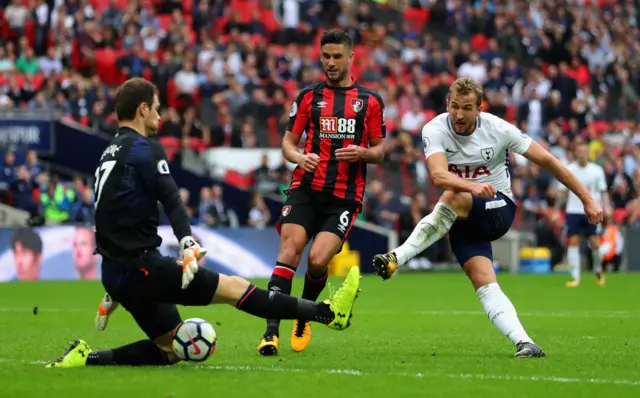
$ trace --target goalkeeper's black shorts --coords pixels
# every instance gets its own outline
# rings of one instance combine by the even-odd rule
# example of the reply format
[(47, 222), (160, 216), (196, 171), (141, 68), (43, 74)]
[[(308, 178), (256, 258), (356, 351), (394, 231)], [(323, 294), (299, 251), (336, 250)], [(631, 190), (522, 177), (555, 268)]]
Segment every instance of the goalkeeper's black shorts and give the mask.
[(156, 250), (152, 250), (143, 255), (139, 260), (123, 262), (103, 258), (102, 267), (102, 282), (106, 291), (114, 300), (119, 302), (133, 317), (149, 338), (153, 339), (169, 332), (179, 325), (181, 318), (177, 309), (176, 304), (188, 306), (205, 306), (211, 303), (219, 282), (219, 274), (201, 267), (187, 289), (182, 290), (182, 267), (177, 264), (176, 258), (163, 256)]

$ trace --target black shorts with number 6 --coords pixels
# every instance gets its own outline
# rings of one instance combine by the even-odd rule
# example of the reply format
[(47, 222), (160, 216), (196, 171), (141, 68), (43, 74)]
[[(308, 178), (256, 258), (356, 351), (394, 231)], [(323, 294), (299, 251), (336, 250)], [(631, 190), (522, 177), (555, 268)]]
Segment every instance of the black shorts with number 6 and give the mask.
[(345, 241), (361, 209), (361, 205), (357, 202), (338, 198), (330, 194), (301, 187), (290, 191), (282, 210), (277, 226), (279, 233), (281, 226), (288, 223), (300, 225), (305, 228), (309, 241), (320, 232), (329, 232), (338, 236)]

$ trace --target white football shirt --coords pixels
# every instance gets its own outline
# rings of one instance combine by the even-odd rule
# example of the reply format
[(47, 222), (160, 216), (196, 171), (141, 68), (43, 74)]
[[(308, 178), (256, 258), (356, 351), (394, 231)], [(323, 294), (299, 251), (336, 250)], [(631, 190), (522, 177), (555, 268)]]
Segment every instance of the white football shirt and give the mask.
[[(602, 193), (607, 190), (606, 178), (604, 169), (595, 163), (589, 162), (585, 167), (581, 167), (577, 162), (574, 162), (566, 166), (577, 178), (581, 183), (592, 195), (597, 202), (602, 206)], [(566, 204), (566, 214), (585, 214), (583, 205), (580, 199), (573, 192), (569, 192)], [(568, 188), (560, 183), (558, 183), (560, 189), (564, 191), (568, 191)]]
[(436, 153), (444, 152), (449, 163), (449, 171), (464, 179), (480, 183), (490, 183), (500, 192), (513, 199), (510, 175), (508, 168), (508, 149), (522, 155), (527, 151), (532, 141), (530, 137), (520, 131), (517, 127), (494, 115), (482, 112), (477, 119), (475, 132), (468, 136), (462, 136), (455, 133), (451, 124), (449, 114), (445, 113), (438, 115), (423, 127), (422, 134), (425, 154), (427, 158)]

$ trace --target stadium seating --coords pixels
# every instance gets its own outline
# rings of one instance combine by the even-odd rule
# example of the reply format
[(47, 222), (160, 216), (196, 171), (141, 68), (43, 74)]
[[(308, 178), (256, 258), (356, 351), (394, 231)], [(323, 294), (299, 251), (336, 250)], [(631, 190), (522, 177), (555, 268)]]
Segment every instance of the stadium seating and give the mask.
[[(409, 109), (403, 104), (417, 98), (424, 106), (423, 112), (426, 123), (442, 110), (443, 93), (438, 87), (443, 71), (447, 73), (446, 83), (451, 83), (458, 75), (459, 68), (471, 56), (459, 43), (468, 42), (470, 50), (479, 54), (485, 73), (486, 97), (482, 103), (486, 111), (495, 111), (527, 132), (559, 148), (559, 138), (548, 131), (550, 124), (557, 124), (565, 137), (591, 140), (601, 150), (594, 158), (606, 165), (613, 165), (620, 153), (630, 164), (624, 171), (631, 182), (635, 179), (636, 163), (630, 156), (638, 129), (636, 122), (637, 105), (616, 94), (620, 78), (609, 63), (605, 72), (609, 80), (597, 81), (587, 52), (568, 52), (563, 59), (549, 58), (538, 45), (541, 39), (531, 40), (526, 30), (513, 30), (517, 43), (515, 48), (495, 25), (503, 11), (482, 10), (476, 15), (499, 15), (480, 21), (475, 14), (463, 14), (465, 30), (454, 22), (455, 9), (445, 12), (437, 7), (421, 8), (416, 3), (403, 9), (391, 4), (370, 3), (370, 14), (364, 14), (357, 8), (347, 9), (336, 19), (321, 11), (318, 18), (302, 9), (297, 17), (300, 21), (294, 35), (282, 25), (281, 9), (255, 0), (229, 0), (222, 9), (211, 9), (211, 15), (200, 17), (200, 0), (184, 1), (174, 10), (159, 0), (139, 1), (138, 13), (145, 25), (160, 27), (158, 50), (153, 50), (153, 38), (146, 42), (144, 32), (139, 32), (138, 43), (143, 46), (141, 75), (159, 85), (163, 105), (179, 110), (180, 118), (190, 106), (196, 108), (198, 129), (187, 141), (162, 129), (160, 139), (171, 161), (180, 159), (181, 151), (203, 152), (221, 140), (212, 137), (225, 129), (218, 123), (228, 110), (232, 126), (229, 135), (239, 135), (239, 127), (246, 118), (241, 107), (232, 107), (228, 91), (229, 76), (219, 75), (227, 67), (242, 85), (247, 83), (247, 75), (254, 67), (258, 85), (264, 85), (268, 94), (267, 105), (275, 110), (263, 119), (254, 120), (255, 141), (273, 148), (279, 147), (288, 108), (302, 86), (321, 77), (317, 62), (319, 38), (325, 30), (351, 18), (355, 23), (347, 27), (356, 39), (352, 75), (383, 94), (386, 105), (389, 152), (404, 153), (396, 138), (402, 133), (401, 118)], [(56, 47), (65, 70), (54, 78), (66, 99), (59, 119), (91, 127), (113, 125), (113, 88), (129, 78), (119, 66), (123, 57), (131, 53), (123, 27), (104, 15), (122, 15), (130, 2), (118, 0), (118, 9), (110, 9), (108, 0), (91, 0), (85, 14), (87, 20), (94, 19), (102, 36), (109, 29), (115, 32), (115, 41), (96, 43), (91, 57), (83, 55), (82, 43), (90, 42), (73, 28), (61, 33), (54, 25), (47, 35), (39, 34), (36, 19), (28, 19), (21, 31), (11, 28), (0, 9), (1, 47), (19, 46), (21, 37), (42, 56), (48, 47)], [(426, 189), (433, 201), (439, 192), (426, 182), (415, 183), (424, 165), (424, 156), (390, 156), (386, 165), (373, 167), (371, 178), (382, 182), (397, 195), (409, 197), (418, 190)], [(43, 90), (52, 108), (56, 91), (47, 90), (47, 71), (39, 71), (29, 77), (16, 69), (0, 72), (0, 85), (7, 87), (12, 80), (18, 88)], [(180, 94), (184, 84), (179, 73), (183, 59), (191, 61), (199, 80), (197, 91), (191, 96)], [(533, 76), (535, 70), (542, 71), (542, 88), (549, 86), (542, 94), (541, 115), (531, 115)], [(2, 95), (23, 110), (35, 108), (33, 93), (25, 90), (20, 96), (5, 89)], [(226, 183), (243, 188), (251, 188), (254, 176), (231, 170), (223, 177)], [(525, 164), (512, 165), (513, 172), (525, 186), (540, 185)], [(223, 65), (200, 60), (207, 40), (215, 43), (214, 49), (223, 57)], [(258, 64), (231, 65), (235, 56), (229, 48), (231, 42), (242, 48), (244, 62), (253, 54), (259, 59)], [(636, 189), (630, 183), (632, 195), (616, 209), (614, 217), (619, 224), (628, 220), (627, 204), (635, 201)], [(562, 94), (562, 110), (552, 120), (549, 95), (554, 90)], [(623, 61), (621, 70), (629, 72), (628, 80), (636, 94), (640, 77)], [(564, 59), (571, 62), (565, 75), (556, 78), (549, 73)], [(108, 94), (101, 101), (106, 114), (95, 114), (96, 91), (105, 89)], [(596, 24), (604, 24), (607, 8), (605, 4), (593, 9)], [(79, 84), (89, 89), (87, 98), (77, 98)], [(585, 101), (586, 110), (576, 112), (575, 101)], [(169, 67), (162, 62), (166, 52), (170, 53), (173, 64)], [(419, 76), (412, 65), (414, 57), (421, 60)], [(571, 160), (569, 146), (553, 153), (566, 153), (566, 162)], [(279, 89), (285, 95), (284, 103), (278, 103), (275, 94)], [(484, 7), (481, 2), (461, 2), (473, 8)], [(157, 9), (152, 20), (145, 20), (149, 8)], [(302, 69), (311, 74), (311, 80), (302, 81)], [(214, 72), (214, 81), (207, 82), (207, 68)], [(578, 131), (571, 130), (571, 118), (578, 120)], [(444, 68), (437, 66), (437, 55), (446, 60)], [(409, 50), (409, 40), (418, 41), (418, 48)], [(406, 90), (410, 86), (419, 94), (414, 99)], [(492, 41), (497, 41), (499, 51), (492, 55)], [(384, 46), (375, 36), (385, 31)], [(516, 70), (507, 70), (510, 59), (514, 59)], [(552, 205), (553, 198), (546, 191), (541, 193)], [(252, 85), (246, 85), (247, 99), (251, 98)], [(178, 32), (179, 26), (186, 26), (187, 33)], [(536, 117), (545, 121), (535, 128)], [(616, 42), (605, 49), (613, 53)], [(498, 68), (496, 77), (490, 77), (493, 68)], [(223, 146), (235, 141), (226, 137)], [(557, 45), (553, 36), (548, 35), (552, 45)], [(534, 7), (548, 8), (556, 7), (546, 4)], [(308, 36), (307, 24), (315, 34)], [(617, 173), (618, 169), (609, 167), (609, 173)], [(369, 64), (370, 58), (376, 60), (372, 69)], [(576, 90), (565, 89), (575, 83)], [(23, 55), (17, 51), (14, 61)]]

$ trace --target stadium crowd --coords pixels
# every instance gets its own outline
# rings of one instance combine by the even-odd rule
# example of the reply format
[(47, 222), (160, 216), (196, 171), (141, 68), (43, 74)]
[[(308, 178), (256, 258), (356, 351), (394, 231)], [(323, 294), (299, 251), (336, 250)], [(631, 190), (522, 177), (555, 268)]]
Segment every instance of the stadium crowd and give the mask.
[[(371, 167), (363, 219), (406, 233), (428, 210), (436, 194), (428, 179), (422, 156), (420, 132), (423, 125), (444, 109), (448, 85), (458, 76), (473, 77), (485, 87), (484, 110), (505, 118), (548, 147), (561, 160), (570, 162), (575, 142), (589, 141), (592, 159), (605, 167), (617, 224), (640, 222), (640, 167), (640, 133), (637, 121), (640, 101), (640, 49), (637, 1), (430, 0), (358, 2), (331, 0), (208, 0), (192, 1), (48, 0), (2, 0), (0, 10), (0, 112), (18, 108), (56, 112), (62, 117), (111, 134), (116, 130), (113, 104), (114, 88), (127, 77), (144, 76), (159, 86), (165, 119), (159, 134), (171, 159), (182, 151), (199, 152), (211, 147), (263, 148), (279, 146), (293, 98), (301, 88), (323, 78), (317, 52), (319, 32), (333, 25), (347, 29), (356, 42), (353, 74), (361, 83), (379, 91), (386, 105), (388, 156), (384, 165)], [(6, 151), (0, 177), (0, 187), (12, 189), (14, 206), (43, 215), (48, 221), (90, 221), (91, 191), (81, 177), (65, 186), (37, 166), (37, 154)], [(557, 218), (549, 214), (558, 190), (551, 176), (513, 154), (509, 158), (515, 192), (522, 205), (520, 224), (557, 230)], [(230, 225), (219, 187), (202, 189), (200, 204), (192, 199), (194, 222), (212, 225)], [(286, 168), (271, 170), (265, 165), (255, 172), (256, 186), (272, 186), (279, 193), (289, 177)], [(273, 220), (257, 192), (252, 222), (259, 227)]]

